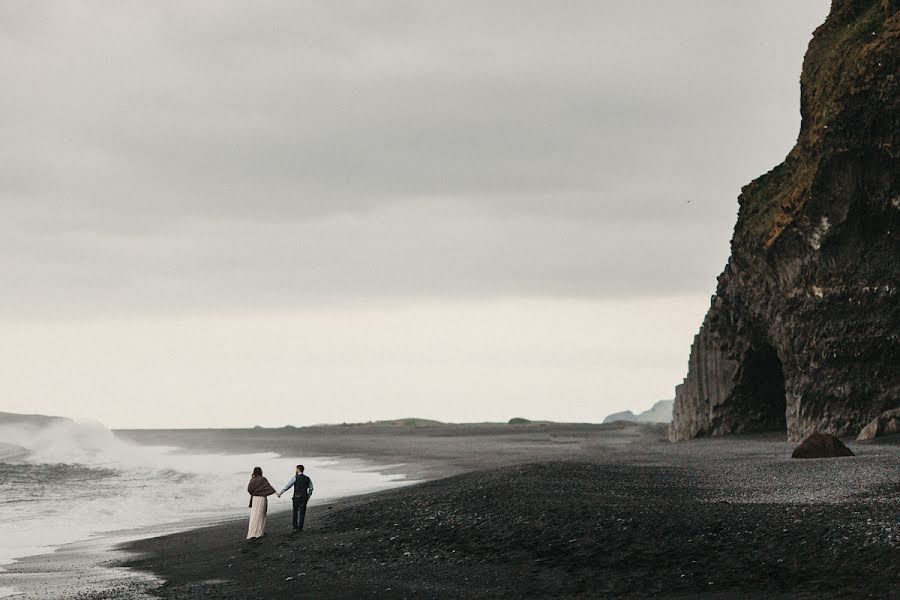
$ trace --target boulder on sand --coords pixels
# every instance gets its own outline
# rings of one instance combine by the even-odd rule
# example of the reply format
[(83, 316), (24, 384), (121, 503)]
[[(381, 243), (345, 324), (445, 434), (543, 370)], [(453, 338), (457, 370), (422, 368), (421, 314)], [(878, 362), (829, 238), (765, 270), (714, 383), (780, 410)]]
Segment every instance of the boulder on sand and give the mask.
[(857, 438), (857, 441), (870, 440), (876, 437), (900, 433), (900, 407), (886, 411), (874, 419), (862, 429)]
[(809, 436), (793, 451), (792, 458), (799, 458), (803, 459), (812, 458), (828, 458), (846, 456), (854, 456), (854, 453), (836, 437), (830, 434), (815, 432)]

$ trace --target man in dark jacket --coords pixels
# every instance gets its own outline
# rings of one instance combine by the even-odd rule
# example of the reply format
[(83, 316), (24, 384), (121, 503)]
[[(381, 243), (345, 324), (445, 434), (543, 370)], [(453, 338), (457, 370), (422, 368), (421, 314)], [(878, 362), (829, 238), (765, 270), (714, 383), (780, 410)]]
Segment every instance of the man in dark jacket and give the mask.
[(293, 499), (293, 530), (296, 532), (303, 530), (307, 505), (307, 503), (313, 492), (313, 484), (310, 478), (304, 475), (304, 465), (297, 465), (295, 474), (278, 494), (278, 498), (286, 491), (292, 487), (294, 488)]

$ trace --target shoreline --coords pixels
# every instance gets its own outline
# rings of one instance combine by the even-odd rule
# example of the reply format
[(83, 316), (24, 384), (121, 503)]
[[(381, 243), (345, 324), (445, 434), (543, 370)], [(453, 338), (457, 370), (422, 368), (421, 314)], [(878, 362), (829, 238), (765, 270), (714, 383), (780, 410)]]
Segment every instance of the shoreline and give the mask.
[[(87, 600), (105, 598), (263, 597), (268, 598), (378, 597), (399, 598), (553, 597), (790, 598), (835, 597), (835, 590), (885, 592), (900, 587), (900, 576), (889, 567), (900, 563), (900, 501), (900, 436), (875, 443), (849, 443), (857, 458), (803, 461), (788, 458), (793, 445), (774, 433), (669, 444), (658, 427), (622, 424), (543, 429), (523, 428), (499, 438), (488, 430), (405, 431), (399, 436), (368, 432), (335, 443), (336, 450), (360, 445), (368, 447), (367, 458), (401, 457), (401, 450), (423, 447), (420, 456), (404, 456), (407, 466), (420, 457), (429, 481), (345, 498), (310, 507), (304, 534), (291, 536), (287, 511), (270, 511), (266, 539), (245, 543), (245, 517), (164, 536), (143, 537), (115, 547), (105, 566), (124, 576), (102, 591), (85, 589), (78, 597)], [(757, 564), (750, 557), (778, 554), (782, 563)], [(774, 582), (762, 594), (753, 586), (760, 581)], [(532, 477), (551, 484), (534, 492)], [(697, 562), (677, 563), (677, 555)], [(440, 473), (440, 458), (450, 457)], [(240, 443), (258, 444), (259, 436)]]
[[(334, 425), (279, 429), (218, 430), (115, 430), (116, 436), (141, 445), (178, 447), (186, 451), (233, 453), (273, 452), (282, 456), (294, 455), (339, 460), (366, 468), (375, 467), (385, 475), (403, 474), (407, 479), (422, 482), (476, 470), (481, 462), (481, 453), (511, 443), (491, 459), (494, 463), (516, 463), (532, 452), (547, 453), (548, 447), (556, 449), (555, 455), (573, 456), (568, 437), (586, 432), (617, 435), (632, 429), (633, 425), (622, 422), (614, 424), (555, 424), (551, 427), (540, 423), (510, 426), (504, 424), (446, 425), (423, 427), (399, 427), (370, 424), (344, 426)], [(19, 591), (10, 598), (68, 598), (73, 595), (88, 598), (103, 590), (128, 590), (122, 598), (140, 597), (142, 574), (117, 567), (130, 556), (123, 546), (125, 540), (142, 539), (245, 521), (246, 515), (222, 520), (197, 522), (192, 521), (107, 532), (88, 540), (76, 541), (49, 548), (47, 552), (24, 556), (0, 568), (0, 587), (12, 587)], [(331, 501), (331, 505), (379, 492), (363, 492)], [(287, 500), (282, 508), (270, 509), (270, 518), (287, 511), (291, 503)], [(53, 577), (58, 573), (67, 573), (74, 577)], [(107, 572), (95, 577), (98, 566)], [(316, 505), (310, 505), (310, 515), (315, 513)], [(562, 442), (553, 441), (561, 435)]]
[(900, 444), (854, 445), (859, 459), (800, 461), (784, 456), (791, 445), (759, 435), (736, 440), (706, 440), (675, 447), (649, 461), (653, 453), (625, 461), (617, 452), (611, 459), (551, 460), (487, 468), (371, 495), (309, 513), (307, 532), (291, 536), (288, 516), (272, 518), (265, 539), (249, 543), (238, 541), (244, 522), (131, 543), (127, 549), (135, 553), (126, 566), (159, 575), (167, 581), (153, 593), (160, 598), (509, 598), (822, 598), (853, 597), (889, 598), (900, 583), (900, 522), (900, 485), (891, 469), (900, 466)]
[[(11, 562), (0, 565), (0, 599), (10, 598), (19, 599), (39, 598), (45, 600), (57, 598), (91, 597), (128, 589), (126, 597), (145, 598), (142, 590), (156, 587), (161, 581), (154, 576), (118, 565), (129, 556), (123, 548), (129, 543), (149, 538), (178, 534), (223, 525), (242, 523), (246, 526), (246, 516), (243, 509), (236, 509), (230, 515), (193, 517), (142, 526), (99, 532), (90, 537), (36, 548), (37, 552), (14, 557)], [(347, 499), (411, 485), (420, 481), (424, 470), (412, 464), (381, 464), (359, 457), (332, 456), (308, 456), (309, 463), (325, 465), (336, 462), (340, 470), (359, 474), (376, 473), (390, 477), (375, 487), (332, 496), (326, 494), (312, 501), (311, 509), (320, 504), (332, 504)], [(290, 513), (291, 500), (276, 500), (272, 498), (268, 513), (270, 518)], [(393, 479), (401, 474), (403, 479)]]
[[(77, 598), (88, 599), (96, 598), (149, 599), (155, 598), (152, 592), (166, 581), (147, 570), (133, 568), (128, 564), (140, 555), (132, 547), (150, 539), (162, 539), (179, 535), (191, 536), (199, 532), (224, 528), (246, 533), (247, 515), (238, 515), (221, 519), (198, 519), (105, 533), (90, 539), (63, 544), (46, 553), (24, 556), (7, 565), (0, 567), (0, 578), (5, 575), (13, 579), (0, 587), (14, 592), (0, 597), (21, 600), (39, 599), (44, 600)], [(368, 497), (406, 487), (401, 485), (394, 488), (365, 492), (324, 501), (309, 507), (309, 516), (334, 507), (350, 506), (367, 501)], [(267, 531), (275, 520), (289, 522), (290, 500), (273, 509), (270, 502)]]

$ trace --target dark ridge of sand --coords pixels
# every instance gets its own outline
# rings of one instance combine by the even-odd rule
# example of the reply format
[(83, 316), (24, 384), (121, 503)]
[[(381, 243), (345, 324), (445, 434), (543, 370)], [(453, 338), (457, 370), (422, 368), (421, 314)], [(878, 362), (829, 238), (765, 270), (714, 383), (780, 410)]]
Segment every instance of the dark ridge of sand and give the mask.
[[(159, 598), (717, 598), (896, 598), (900, 583), (900, 450), (897, 440), (873, 444), (851, 444), (857, 457), (799, 462), (789, 458), (792, 446), (771, 435), (665, 444), (658, 429), (633, 426), (568, 436), (553, 429), (542, 453), (528, 431), (494, 442), (494, 453), (483, 454), (483, 470), (469, 471), (458, 463), (450, 469), (467, 471), (450, 477), (310, 509), (307, 531), (291, 536), (287, 514), (271, 517), (264, 540), (245, 542), (246, 523), (242, 521), (131, 543), (125, 549), (137, 554), (124, 564), (161, 576), (167, 582), (151, 592)], [(492, 444), (472, 431), (456, 437), (456, 457), (464, 463), (474, 458), (467, 445), (486, 448)], [(517, 452), (501, 452), (518, 440), (532, 451), (533, 463)], [(128, 588), (96, 597), (130, 597)], [(397, 451), (397, 441), (383, 443)]]
[(516, 464), (532, 460), (577, 459), (594, 445), (601, 444), (606, 452), (635, 451), (632, 442), (639, 437), (648, 444), (666, 446), (664, 425), (619, 422), (607, 424), (536, 423), (517, 425), (492, 423), (409, 426), (375, 423), (365, 424), (315, 426), (299, 428), (279, 428), (172, 430), (116, 430), (116, 435), (138, 443), (177, 446), (194, 450), (249, 453), (274, 452), (284, 456), (296, 456), (299, 463), (306, 457), (337, 456), (360, 459), (383, 465), (403, 465), (387, 471), (403, 473), (414, 479), (428, 479), (485, 468)]

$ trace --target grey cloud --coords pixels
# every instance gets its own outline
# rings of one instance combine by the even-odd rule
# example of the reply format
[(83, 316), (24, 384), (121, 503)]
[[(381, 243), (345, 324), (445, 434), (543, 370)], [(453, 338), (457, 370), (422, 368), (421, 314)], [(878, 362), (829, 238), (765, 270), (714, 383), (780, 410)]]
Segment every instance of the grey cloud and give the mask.
[(0, 5), (0, 76), (13, 84), (0, 98), (0, 236), (0, 273), (9, 288), (0, 310), (15, 314), (30, 307), (115, 307), (126, 312), (303, 303), (321, 298), (474, 295), (649, 295), (708, 292), (723, 264), (740, 186), (777, 163), (790, 147), (798, 125), (798, 77), (803, 47), (827, 10), (826, 1), (740, 4), (711, 1), (682, 3), (548, 2), (433, 3), (211, 2), (77, 2), (61, 6), (8, 3)]

